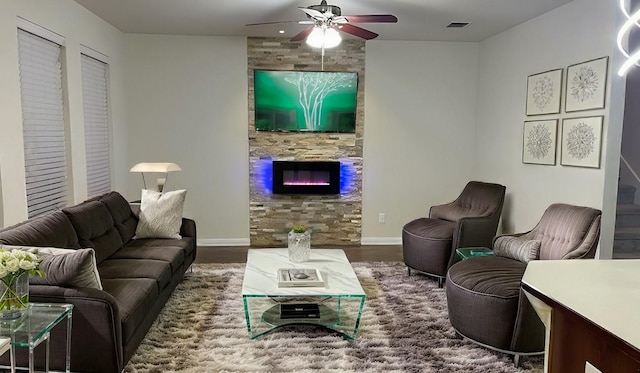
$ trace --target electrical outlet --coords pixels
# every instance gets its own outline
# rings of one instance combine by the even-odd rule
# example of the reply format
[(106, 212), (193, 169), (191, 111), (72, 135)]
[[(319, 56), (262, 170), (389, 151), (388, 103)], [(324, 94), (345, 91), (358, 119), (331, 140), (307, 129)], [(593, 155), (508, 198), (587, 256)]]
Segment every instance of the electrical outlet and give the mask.
[(383, 224), (385, 223), (385, 219), (386, 219), (385, 213), (379, 213), (379, 219), (378, 217), (379, 224)]

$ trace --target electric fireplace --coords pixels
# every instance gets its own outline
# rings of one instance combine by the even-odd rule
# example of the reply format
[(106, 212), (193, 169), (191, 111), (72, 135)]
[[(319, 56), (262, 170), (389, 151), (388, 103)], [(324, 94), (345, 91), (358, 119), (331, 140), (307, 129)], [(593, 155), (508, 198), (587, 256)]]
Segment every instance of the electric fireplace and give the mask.
[(272, 189), (274, 194), (340, 194), (340, 161), (273, 161), (273, 182)]

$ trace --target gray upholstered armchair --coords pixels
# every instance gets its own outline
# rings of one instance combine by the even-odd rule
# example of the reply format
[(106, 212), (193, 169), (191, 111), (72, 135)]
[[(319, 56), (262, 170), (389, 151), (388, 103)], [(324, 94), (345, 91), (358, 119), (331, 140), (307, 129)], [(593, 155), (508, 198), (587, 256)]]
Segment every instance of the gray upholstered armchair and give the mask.
[(402, 236), (404, 261), (408, 268), (409, 276), (412, 269), (438, 278), (440, 288), (449, 267), (459, 260), (456, 252), (456, 248), (478, 246), (489, 247), (496, 232), (502, 210), (506, 187), (497, 184), (472, 181), (467, 184), (458, 198), (450, 203), (431, 207), (429, 216), (416, 219), (408, 223), (403, 227)]
[[(493, 248), (496, 255), (470, 258), (457, 263), (449, 269), (446, 282), (446, 292), (450, 322), (458, 334), (472, 341), (495, 350), (514, 355), (514, 360), (517, 366), (521, 355), (532, 355), (544, 353), (545, 337), (545, 328), (521, 290), (521, 281), (529, 260), (552, 260), (590, 258), (594, 257), (599, 238), (601, 211), (593, 208), (561, 204), (553, 204), (547, 208), (538, 224), (529, 232), (496, 237)], [(525, 246), (538, 254), (532, 256), (522, 250)]]

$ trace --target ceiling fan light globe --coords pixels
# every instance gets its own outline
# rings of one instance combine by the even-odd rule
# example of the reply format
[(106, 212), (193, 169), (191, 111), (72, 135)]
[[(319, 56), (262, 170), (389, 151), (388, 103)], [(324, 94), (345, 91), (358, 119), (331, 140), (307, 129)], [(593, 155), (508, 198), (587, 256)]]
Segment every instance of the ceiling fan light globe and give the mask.
[(309, 46), (317, 48), (323, 47), (322, 46), (324, 42), (324, 32), (323, 28), (319, 27), (315, 27), (306, 39), (306, 42)]
[(332, 48), (338, 46), (341, 42), (341, 37), (338, 32), (338, 31), (333, 28), (315, 27), (306, 39), (306, 43), (310, 46), (316, 48)]
[(327, 48), (333, 48), (337, 46), (341, 43), (342, 40), (340, 35), (338, 31), (334, 28), (330, 28), (325, 31), (324, 38), (324, 47)]

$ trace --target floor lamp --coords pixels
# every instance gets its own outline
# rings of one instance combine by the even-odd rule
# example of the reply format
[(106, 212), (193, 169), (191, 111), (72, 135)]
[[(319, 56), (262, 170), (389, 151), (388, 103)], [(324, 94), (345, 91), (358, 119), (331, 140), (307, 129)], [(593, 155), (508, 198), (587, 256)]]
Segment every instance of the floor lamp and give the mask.
[(166, 177), (162, 178), (157, 178), (158, 191), (162, 192), (166, 183), (167, 178), (169, 172), (181, 171), (181, 168), (175, 163), (150, 163), (147, 162), (143, 163), (139, 163), (133, 166), (130, 170), (130, 172), (138, 172), (142, 174), (143, 182), (144, 189), (147, 189), (146, 185), (146, 181), (144, 175), (145, 172), (150, 173), (164, 173)]

